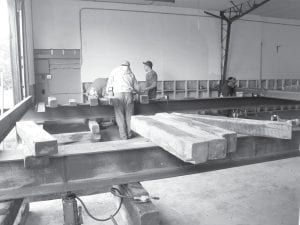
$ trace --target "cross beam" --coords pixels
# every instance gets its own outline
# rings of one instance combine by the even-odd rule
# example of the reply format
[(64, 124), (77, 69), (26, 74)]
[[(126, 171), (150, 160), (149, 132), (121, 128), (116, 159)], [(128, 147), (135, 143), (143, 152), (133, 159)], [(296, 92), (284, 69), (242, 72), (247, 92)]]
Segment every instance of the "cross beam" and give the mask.
[(0, 152), (0, 201), (21, 198), (33, 198), (39, 196), (46, 196), (42, 199), (47, 200), (49, 196), (58, 198), (69, 191), (84, 195), (106, 192), (110, 186), (127, 183), (172, 177), (216, 170), (291, 157), (299, 156), (300, 131), (294, 131), (292, 140), (285, 140), (269, 138), (245, 136), (238, 137), (237, 144), (237, 151), (233, 153), (228, 154), (227, 158), (220, 160), (213, 160), (206, 163), (195, 165), (185, 163), (144, 138), (136, 138), (131, 140), (68, 145), (60, 146), (58, 154), (49, 156), (50, 163), (46, 166), (32, 169), (24, 168), (23, 159), (23, 154), (19, 151), (6, 151)]

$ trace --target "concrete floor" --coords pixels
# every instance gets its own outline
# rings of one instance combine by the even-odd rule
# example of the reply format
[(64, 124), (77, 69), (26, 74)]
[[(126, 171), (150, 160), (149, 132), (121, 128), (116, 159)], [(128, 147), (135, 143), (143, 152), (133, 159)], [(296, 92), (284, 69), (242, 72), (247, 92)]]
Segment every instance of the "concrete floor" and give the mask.
[[(300, 157), (294, 158), (217, 171), (182, 177), (146, 182), (143, 183), (144, 187), (154, 196), (160, 197), (160, 200), (154, 202), (160, 212), (160, 217), (163, 225), (249, 225), (299, 225), (300, 189)], [(52, 225), (63, 224), (61, 200), (56, 200), (44, 202), (32, 203), (27, 225)], [(100, 217), (107, 215), (115, 208), (112, 197), (108, 193), (84, 198), (92, 212)], [(111, 225), (111, 222), (102, 223), (91, 221), (84, 213), (84, 224), (91, 225), (98, 224)]]

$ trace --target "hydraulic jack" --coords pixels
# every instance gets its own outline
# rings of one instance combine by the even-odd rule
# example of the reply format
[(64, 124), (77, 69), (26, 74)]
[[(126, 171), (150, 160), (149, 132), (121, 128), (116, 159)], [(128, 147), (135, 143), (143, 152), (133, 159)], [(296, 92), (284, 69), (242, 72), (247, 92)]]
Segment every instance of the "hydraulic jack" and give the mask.
[(83, 224), (82, 213), (82, 207), (79, 206), (78, 208), (77, 204), (76, 195), (72, 193), (67, 193), (62, 199), (63, 208), (64, 218), (64, 225), (79, 225)]

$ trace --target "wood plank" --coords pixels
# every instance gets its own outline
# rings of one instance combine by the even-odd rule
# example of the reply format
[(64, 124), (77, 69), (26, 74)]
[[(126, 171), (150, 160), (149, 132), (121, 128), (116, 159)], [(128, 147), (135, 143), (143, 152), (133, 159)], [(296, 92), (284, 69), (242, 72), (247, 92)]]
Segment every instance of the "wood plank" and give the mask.
[(16, 126), (16, 130), (18, 135), (21, 139), (23, 143), (27, 146), (33, 156), (40, 156), (51, 155), (57, 153), (58, 149), (57, 144), (57, 140), (51, 135), (35, 123), (31, 121), (24, 121), (20, 122), (17, 122)]
[[(233, 131), (228, 130), (215, 126), (211, 125), (187, 118), (183, 117), (173, 114), (164, 113), (160, 113), (155, 115), (155, 117), (161, 117), (162, 119), (166, 119), (166, 122), (175, 123), (179, 126), (188, 131), (192, 131), (193, 133), (197, 133), (198, 135), (202, 135), (202, 131), (204, 131), (212, 134), (226, 139), (227, 141), (227, 152), (235, 152), (236, 150), (237, 138), (237, 133)], [(197, 130), (193, 131), (190, 129), (193, 128)], [(198, 130), (200, 130), (199, 132), (198, 134)]]
[(99, 134), (100, 132), (100, 127), (97, 121), (95, 120), (89, 120), (88, 122), (88, 126), (90, 130), (93, 134)]
[(203, 163), (208, 160), (209, 150), (209, 144), (207, 140), (198, 138), (198, 137), (184, 131), (180, 130), (175, 127), (167, 125), (147, 116), (133, 116), (131, 119), (131, 129), (144, 137), (149, 139), (156, 144), (185, 162), (189, 162), (194, 164)]
[(195, 120), (220, 127), (226, 129), (234, 131), (241, 134), (256, 136), (267, 137), (277, 138), (284, 139), (292, 139), (292, 128), (291, 124), (284, 122), (271, 121), (259, 120), (248, 119), (236, 118), (231, 118), (219, 116), (200, 115), (194, 114), (189, 114), (173, 113), (176, 115), (181, 116), (187, 118), (191, 118)]
[(88, 131), (83, 131), (83, 132), (65, 133), (56, 134), (52, 134), (53, 137), (57, 139), (58, 144), (62, 144), (78, 142), (87, 142), (100, 141), (101, 139), (101, 135), (99, 134), (93, 134), (92, 132)]
[(2, 115), (0, 115), (0, 128), (1, 126), (0, 133), (0, 142), (4, 141), (3, 140), (6, 136), (11, 130), (15, 125), (17, 121), (21, 118), (32, 105), (32, 98), (33, 97), (29, 96), (22, 101), (15, 105), (14, 107), (7, 111)]
[(204, 130), (199, 126), (196, 125), (192, 126), (188, 123), (182, 122), (172, 119), (172, 115), (165, 113), (167, 114), (157, 114), (153, 117), (150, 117), (160, 122), (177, 128), (178, 129), (188, 133), (196, 137), (200, 140), (204, 140), (208, 142), (208, 152), (209, 150), (208, 160), (212, 160), (225, 158), (227, 153), (227, 140), (221, 136), (220, 135), (216, 135), (211, 132), (208, 132)]

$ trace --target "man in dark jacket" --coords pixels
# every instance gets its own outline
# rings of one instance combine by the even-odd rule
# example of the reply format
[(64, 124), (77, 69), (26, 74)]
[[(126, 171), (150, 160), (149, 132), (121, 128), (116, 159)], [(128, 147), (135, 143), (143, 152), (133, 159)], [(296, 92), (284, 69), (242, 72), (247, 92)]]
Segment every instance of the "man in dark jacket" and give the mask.
[(152, 69), (153, 65), (154, 64), (150, 61), (145, 61), (147, 62), (143, 62), (145, 71), (146, 71), (146, 86), (145, 91), (149, 98), (150, 99), (154, 99), (156, 98), (157, 86), (157, 73)]
[(236, 96), (236, 78), (232, 77), (229, 77), (225, 82), (223, 85), (222, 90), (221, 92), (224, 97)]

